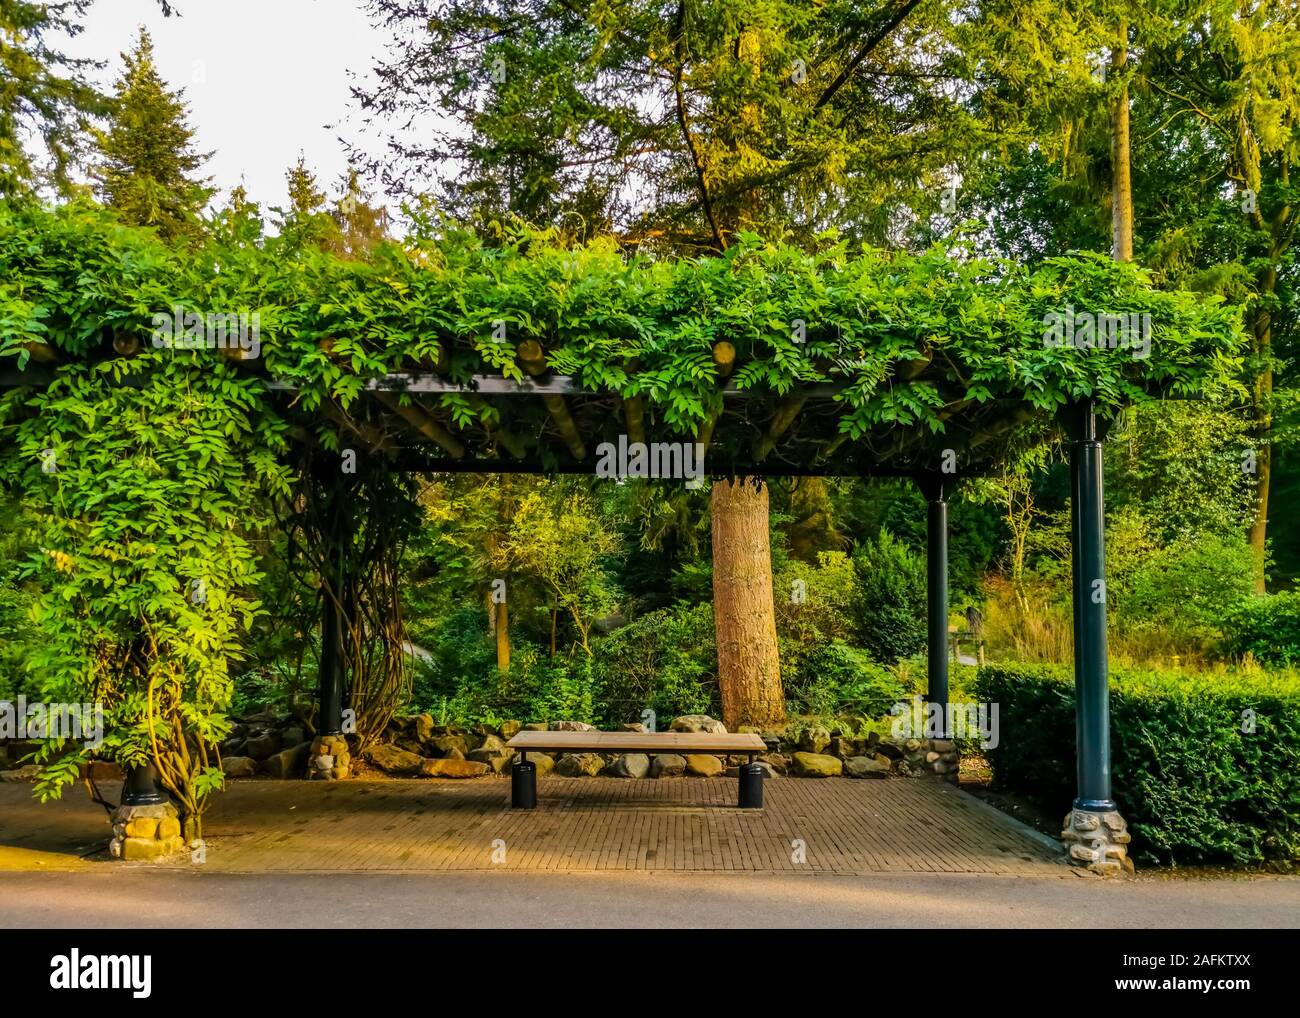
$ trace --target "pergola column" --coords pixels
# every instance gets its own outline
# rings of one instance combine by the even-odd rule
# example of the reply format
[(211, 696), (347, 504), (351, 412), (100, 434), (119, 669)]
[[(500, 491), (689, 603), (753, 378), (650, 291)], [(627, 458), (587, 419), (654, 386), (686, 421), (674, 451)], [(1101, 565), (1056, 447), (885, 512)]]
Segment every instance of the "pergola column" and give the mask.
[(126, 767), (121, 802), (111, 815), (112, 835), (108, 849), (113, 857), (131, 861), (150, 861), (174, 855), (186, 849), (176, 808), (167, 794), (158, 784), (158, 772), (152, 763)]
[(307, 774), (312, 779), (339, 779), (347, 777), (350, 770), (350, 752), (343, 730), (344, 664), (345, 647), (344, 630), (348, 623), (349, 587), (347, 543), (351, 538), (346, 500), (346, 477), (339, 473), (336, 466), (326, 466), (314, 472), (313, 480), (320, 486), (329, 522), (322, 535), (325, 545), (326, 576), (322, 576), (321, 645), (318, 691), (317, 733), (310, 750)]
[(1071, 863), (1099, 873), (1116, 873), (1133, 870), (1125, 848), (1131, 837), (1111, 795), (1106, 591), (1105, 578), (1103, 447), (1106, 425), (1097, 419), (1093, 400), (1083, 400), (1066, 407), (1060, 415), (1069, 441), (1071, 488), (1074, 664), (1076, 695), (1077, 794), (1062, 833)]
[(948, 616), (949, 612), (948, 572), (948, 500), (955, 478), (940, 474), (925, 474), (916, 476), (917, 483), (928, 504), (927, 537), (927, 672), (928, 676), (927, 703), (942, 705), (942, 738), (949, 735), (949, 691)]

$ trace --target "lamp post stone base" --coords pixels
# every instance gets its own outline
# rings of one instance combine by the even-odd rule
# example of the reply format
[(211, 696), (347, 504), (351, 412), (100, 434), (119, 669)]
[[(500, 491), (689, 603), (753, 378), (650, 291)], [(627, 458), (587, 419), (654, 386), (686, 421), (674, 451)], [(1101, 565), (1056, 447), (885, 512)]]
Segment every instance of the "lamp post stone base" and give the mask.
[(127, 861), (158, 861), (171, 858), (188, 851), (183, 837), (176, 807), (168, 802), (159, 804), (139, 805), (121, 805), (114, 810), (112, 817), (113, 836), (109, 844), (110, 856)]
[(1066, 816), (1061, 837), (1066, 846), (1070, 864), (1104, 876), (1130, 875), (1134, 873), (1134, 865), (1127, 853), (1127, 845), (1131, 839), (1125, 819), (1117, 811), (1097, 812), (1075, 809)]
[(311, 746), (308, 765), (308, 778), (318, 780), (339, 780), (347, 778), (350, 772), (350, 764), (351, 758), (347, 742), (343, 735), (322, 735), (314, 739)]

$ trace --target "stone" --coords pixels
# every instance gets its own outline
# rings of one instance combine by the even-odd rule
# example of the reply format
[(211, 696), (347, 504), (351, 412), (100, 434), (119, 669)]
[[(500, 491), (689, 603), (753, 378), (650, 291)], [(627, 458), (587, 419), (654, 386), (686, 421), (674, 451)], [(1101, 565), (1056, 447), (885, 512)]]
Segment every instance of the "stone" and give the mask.
[(818, 778), (836, 776), (840, 775), (843, 770), (843, 762), (839, 759), (830, 755), (807, 752), (796, 752), (793, 756), (793, 770), (795, 775), (801, 777), (814, 777)]
[(496, 773), (502, 773), (508, 768), (513, 757), (513, 751), (507, 749), (502, 741), (497, 736), (488, 736), (482, 746), (471, 751), (468, 756), (469, 760), (485, 763)]
[(415, 735), (418, 740), (423, 743), (428, 743), (433, 741), (436, 736), (434, 720), (431, 715), (426, 713), (415, 716)]
[(263, 761), (260, 768), (263, 773), (273, 778), (285, 779), (297, 776), (303, 772), (310, 749), (310, 743), (304, 742), (291, 748), (280, 751)]
[(610, 774), (617, 777), (638, 778), (644, 778), (648, 773), (650, 766), (650, 760), (647, 755), (638, 753), (621, 754), (614, 762), (610, 769)]
[(462, 760), (466, 759), (466, 755), (460, 750), (452, 747), (445, 755), (445, 759), (453, 759)]
[(676, 754), (661, 754), (653, 757), (650, 766), (650, 776), (654, 778), (682, 776), (685, 772), (686, 766), (686, 760), (683, 756)]
[(502, 739), (508, 741), (521, 731), (523, 727), (522, 723), (517, 720), (506, 720), (501, 723), (499, 731)]
[(482, 743), (472, 751), (476, 753), (483, 752), (495, 752), (493, 753), (507, 752), (505, 744), (501, 738), (495, 735), (488, 735), (483, 738)]
[(0, 772), (0, 782), (15, 783), (19, 782), (34, 781), (39, 773), (39, 765), (29, 764), (18, 768)]
[(158, 821), (157, 830), (157, 838), (168, 841), (181, 836), (181, 826), (178, 818), (174, 817), (165, 817)]
[(836, 736), (831, 738), (827, 752), (842, 759), (846, 759), (863, 755), (862, 741), (845, 736)]
[(727, 729), (723, 723), (706, 715), (698, 714), (679, 716), (671, 722), (670, 732), (692, 733), (727, 734)]
[(422, 761), (419, 770), (420, 774), (427, 777), (442, 778), (455, 778), (459, 779), (479, 777), (487, 774), (492, 769), (485, 763), (476, 761), (448, 759), (427, 759)]
[(137, 817), (125, 823), (124, 833), (127, 838), (154, 839), (158, 834), (160, 820), (147, 817)]
[(941, 755), (937, 752), (932, 750), (925, 754), (925, 758), (926, 762), (931, 764), (935, 763), (941, 759)]
[(341, 735), (322, 735), (313, 740), (311, 751), (313, 755), (331, 755), (337, 757), (348, 754), (348, 745), (345, 737)]
[(303, 728), (297, 724), (283, 729), (280, 734), (280, 745), (283, 747), (294, 747), (306, 741), (306, 734)]
[(824, 726), (814, 725), (803, 732), (799, 741), (799, 747), (805, 754), (816, 755), (821, 755), (830, 743), (831, 739), (830, 733)]
[(562, 732), (577, 732), (598, 731), (595, 726), (583, 722), (564, 720), (562, 721), (552, 722), (549, 727), (549, 731)]
[(604, 761), (600, 755), (595, 753), (565, 753), (555, 766), (556, 773), (562, 776), (571, 777), (596, 776), (604, 766)]
[(846, 759), (843, 766), (844, 774), (853, 778), (876, 777), (886, 777), (892, 772), (892, 762), (884, 755), (866, 756), (860, 755)]
[(151, 861), (159, 859), (168, 853), (169, 844), (152, 837), (142, 838), (129, 836), (122, 840), (120, 850), (120, 857), (127, 861)]
[[(536, 776), (540, 778), (551, 772), (556, 766), (555, 760), (550, 756), (542, 753), (534, 752), (529, 752), (527, 756), (527, 761), (535, 766), (536, 772)], [(516, 756), (512, 763), (518, 763), (520, 757)]]
[(1134, 873), (1133, 861), (1127, 856), (1127, 845), (1131, 839), (1124, 818), (1117, 811), (1100, 812), (1073, 810), (1066, 816), (1061, 837), (1067, 849), (1067, 857), (1070, 864), (1104, 876), (1130, 875)]
[(904, 749), (909, 753), (914, 753), (920, 750), (922, 745), (920, 741), (914, 738), (909, 738), (904, 744)]
[(528, 723), (524, 725), (522, 730), (527, 731), (540, 731), (544, 732), (550, 730), (548, 724), (544, 723)]
[(246, 740), (244, 748), (244, 755), (260, 762), (266, 759), (279, 749), (279, 740), (275, 733), (267, 730), (260, 730)]
[(258, 766), (257, 762), (250, 757), (235, 756), (222, 758), (222, 772), (229, 778), (235, 779), (250, 778), (256, 775)]
[(445, 756), (450, 756), (454, 750), (462, 758), (468, 755), (470, 748), (468, 741), (463, 735), (446, 735), (432, 739), (432, 743), (436, 748), (438, 752)]
[(789, 765), (789, 759), (784, 755), (777, 753), (770, 753), (757, 757), (755, 762), (764, 764), (775, 773), (780, 774), (784, 774), (788, 771)]
[(640, 722), (626, 723), (621, 726), (621, 731), (643, 734), (649, 734), (649, 730), (646, 725)]
[(423, 762), (422, 758), (416, 754), (388, 745), (380, 744), (367, 749), (366, 758), (375, 766), (389, 774), (404, 775), (412, 775), (420, 773)]
[[(779, 776), (768, 762), (761, 760), (756, 760), (754, 764), (762, 770), (764, 780), (775, 780)], [(729, 778), (739, 778), (740, 766), (730, 766), (725, 770), (724, 775)]]
[(725, 768), (723, 762), (716, 756), (700, 754), (687, 754), (685, 760), (687, 773), (697, 776), (706, 777), (714, 777), (722, 774)]
[(931, 749), (940, 753), (948, 753), (956, 751), (956, 744), (953, 740), (945, 739), (936, 739), (931, 741)]
[(901, 759), (904, 755), (904, 750), (898, 744), (888, 741), (879, 741), (875, 748), (877, 752), (895, 760)]

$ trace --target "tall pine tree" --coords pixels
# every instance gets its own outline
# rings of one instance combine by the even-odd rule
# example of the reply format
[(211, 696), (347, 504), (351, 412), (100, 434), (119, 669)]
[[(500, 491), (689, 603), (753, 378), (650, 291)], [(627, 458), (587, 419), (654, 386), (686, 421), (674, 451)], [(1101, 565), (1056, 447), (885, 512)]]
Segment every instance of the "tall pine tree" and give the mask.
[(196, 172), (212, 153), (200, 154), (193, 149), (193, 130), (187, 125), (187, 107), (180, 91), (170, 91), (156, 68), (152, 39), (142, 27), (134, 52), (123, 55), (125, 69), (117, 84), (108, 131), (98, 131), (98, 144), (103, 158), (95, 173), (103, 200), (118, 212), (125, 223), (156, 228), (164, 239), (195, 235), (200, 229), (199, 215), (214, 192)]

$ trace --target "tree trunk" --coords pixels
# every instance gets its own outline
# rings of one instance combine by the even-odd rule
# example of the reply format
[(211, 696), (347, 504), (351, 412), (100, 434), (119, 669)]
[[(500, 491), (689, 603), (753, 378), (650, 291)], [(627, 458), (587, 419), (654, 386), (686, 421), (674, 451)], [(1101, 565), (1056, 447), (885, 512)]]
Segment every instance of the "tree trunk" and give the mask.
[[(1254, 512), (1249, 529), (1248, 538), (1254, 562), (1254, 591), (1261, 595), (1266, 593), (1266, 545), (1271, 475), (1271, 441), (1273, 384), (1271, 334), (1271, 317), (1266, 307), (1260, 309), (1256, 315), (1253, 330), (1253, 351), (1256, 361), (1261, 365), (1252, 386), (1252, 411), (1256, 434)], [(1276, 285), (1276, 273), (1271, 269), (1266, 275), (1262, 291), (1271, 294)]]
[(724, 722), (732, 732), (742, 725), (777, 727), (785, 724), (786, 716), (780, 672), (772, 583), (767, 486), (744, 478), (732, 481), (715, 481), (711, 493), (714, 609), (719, 667), (719, 680)]
[[(1133, 249), (1133, 204), (1131, 182), (1129, 90), (1125, 82), (1113, 100), (1111, 111), (1112, 137), (1112, 254), (1115, 261), (1131, 261)], [(1111, 53), (1111, 69), (1122, 73), (1127, 64), (1128, 24), (1126, 20), (1120, 23), (1117, 32), (1117, 46)]]
[(500, 672), (505, 672), (509, 669), (510, 659), (510, 653), (508, 605), (503, 601), (496, 605), (497, 612), (495, 629), (496, 637), (497, 665)]

